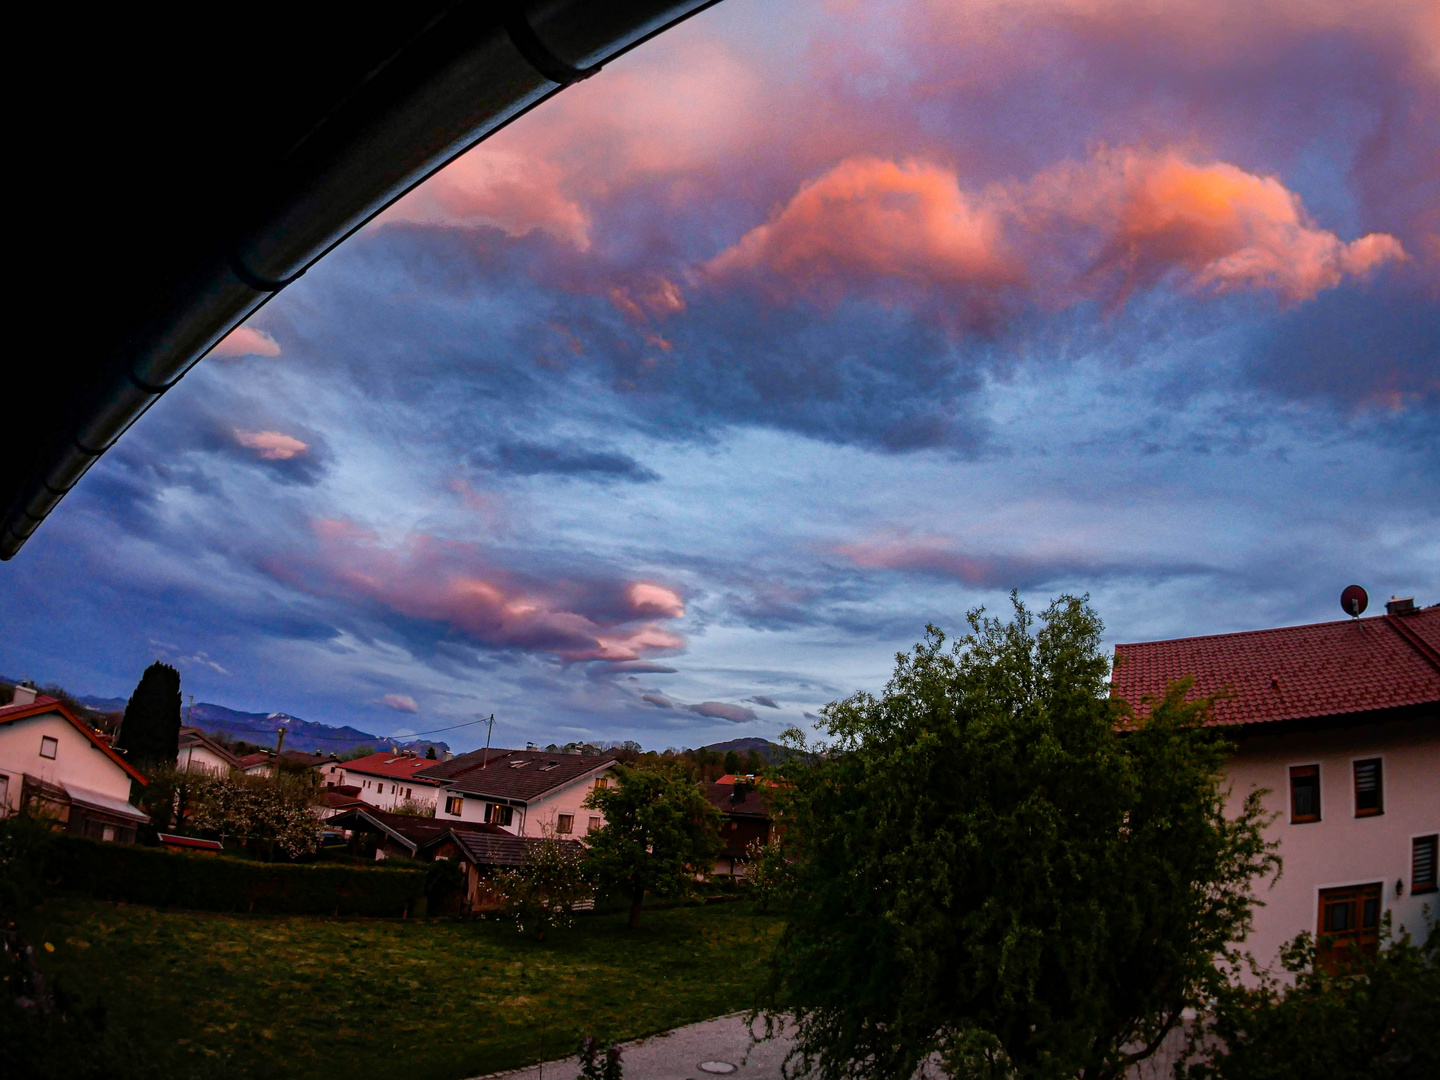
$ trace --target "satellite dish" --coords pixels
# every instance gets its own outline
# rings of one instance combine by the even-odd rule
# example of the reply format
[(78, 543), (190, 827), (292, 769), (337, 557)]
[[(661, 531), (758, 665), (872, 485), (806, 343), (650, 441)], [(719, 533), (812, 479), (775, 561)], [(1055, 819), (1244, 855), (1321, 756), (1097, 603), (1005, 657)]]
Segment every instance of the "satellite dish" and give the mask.
[(1358, 585), (1351, 585), (1344, 589), (1341, 595), (1341, 604), (1344, 611), (1356, 619), (1365, 611), (1368, 604), (1368, 595), (1365, 589)]

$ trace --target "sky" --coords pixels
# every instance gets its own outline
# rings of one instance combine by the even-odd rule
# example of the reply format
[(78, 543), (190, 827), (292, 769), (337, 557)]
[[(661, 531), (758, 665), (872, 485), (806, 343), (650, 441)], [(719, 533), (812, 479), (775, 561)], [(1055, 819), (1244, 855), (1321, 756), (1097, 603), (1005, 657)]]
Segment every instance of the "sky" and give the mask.
[[(175, 663), (196, 699), (404, 736), (496, 715), (496, 745), (609, 738), (677, 748), (807, 726), (824, 703), (883, 686), (893, 662), (932, 622), (954, 633), (974, 606), (1004, 614), (1012, 588), (1035, 608), (1061, 593), (1089, 594), (1112, 644), (1334, 619), (1352, 581), (1369, 589), (1372, 614), (1393, 594), (1440, 602), (1440, 11), (1430, 0), (972, 0), (966, 3), (725, 0), (508, 126), (396, 204), (238, 329), (133, 428), (0, 573), (0, 673), (124, 697), (153, 659)], [(457, 749), (484, 744), (484, 726), (443, 735)]]

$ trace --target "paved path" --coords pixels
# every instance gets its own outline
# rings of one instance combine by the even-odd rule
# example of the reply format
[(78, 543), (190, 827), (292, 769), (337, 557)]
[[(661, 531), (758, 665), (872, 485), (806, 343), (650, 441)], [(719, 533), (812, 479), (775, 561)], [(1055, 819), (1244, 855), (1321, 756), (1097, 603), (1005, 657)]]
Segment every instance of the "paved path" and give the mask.
[[(725, 1075), (738, 1080), (781, 1080), (781, 1066), (793, 1043), (782, 1033), (770, 1041), (754, 1043), (743, 1014), (733, 1014), (686, 1026), (646, 1039), (622, 1044), (622, 1063), (625, 1080), (708, 1080)], [(572, 1057), (493, 1076), (507, 1080), (576, 1080), (579, 1060)], [(755, 1031), (763, 1036), (763, 1022), (756, 1022)]]

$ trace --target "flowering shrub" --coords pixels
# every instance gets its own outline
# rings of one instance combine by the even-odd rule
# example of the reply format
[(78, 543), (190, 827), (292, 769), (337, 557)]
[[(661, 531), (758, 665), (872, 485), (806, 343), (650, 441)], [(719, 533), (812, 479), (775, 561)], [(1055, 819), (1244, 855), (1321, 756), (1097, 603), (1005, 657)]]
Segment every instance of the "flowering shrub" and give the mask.
[(521, 933), (532, 926), (538, 940), (543, 940), (548, 929), (555, 927), (565, 928), (573, 925), (573, 905), (593, 897), (593, 888), (587, 879), (583, 855), (576, 844), (546, 836), (531, 846), (526, 865), (515, 870), (498, 872), (492, 880), (491, 889), (507, 917), (514, 919)]
[(246, 841), (271, 841), (292, 857), (314, 853), (319, 847), (319, 829), (311, 808), (316, 802), (316, 787), (309, 776), (280, 775), (276, 778), (230, 774), (186, 773), (181, 787), (186, 814), (185, 822), (191, 829)]

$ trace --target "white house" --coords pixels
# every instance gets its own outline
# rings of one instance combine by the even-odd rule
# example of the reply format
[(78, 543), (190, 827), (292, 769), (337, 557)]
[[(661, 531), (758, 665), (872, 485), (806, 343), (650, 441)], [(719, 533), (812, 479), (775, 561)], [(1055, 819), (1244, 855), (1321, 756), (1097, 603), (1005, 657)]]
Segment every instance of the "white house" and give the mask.
[(435, 811), (441, 784), (438, 779), (423, 775), (428, 767), (442, 764), (437, 761), (421, 757), (412, 750), (374, 754), (343, 763), (343, 774), (335, 778), (337, 786), (346, 785), (358, 789), (355, 796), (369, 805), (388, 812), (404, 806), (423, 811)]
[(205, 772), (215, 775), (227, 775), (230, 770), (239, 768), (239, 760), (224, 747), (197, 727), (182, 726), (179, 733), (177, 757), (177, 768), (186, 772)]
[(0, 813), (10, 814), (26, 806), (65, 825), (67, 831), (104, 840), (134, 841), (137, 826), (148, 821), (148, 816), (129, 803), (132, 781), (145, 782), (143, 776), (56, 699), (37, 695), (32, 687), (17, 686), (12, 704), (0, 709)]
[(586, 833), (605, 824), (601, 814), (582, 805), (592, 789), (610, 784), (616, 759), (610, 755), (584, 755), (536, 751), (488, 750), (459, 756), (448, 762), (432, 763), (425, 773), (443, 783), (436, 819), (490, 823), (516, 836), (538, 837), (548, 833), (561, 837), (583, 838)]
[(1394, 601), (1385, 616), (1240, 633), (1117, 646), (1112, 690), (1144, 715), (1143, 696), (1162, 694), (1167, 685), (1188, 674), (1197, 680), (1193, 695), (1229, 694), (1215, 705), (1214, 718), (1238, 747), (1226, 768), (1232, 807), (1261, 788), (1265, 809), (1276, 816), (1268, 834), (1278, 842), (1284, 870), (1276, 882), (1259, 886), (1252, 932), (1243, 944), (1262, 964), (1273, 964), (1281, 945), (1303, 931), (1373, 948), (1383, 913), (1418, 939), (1426, 933), (1424, 906), (1437, 909), (1436, 847), (1440, 829), (1440, 606), (1417, 610), (1411, 601)]

